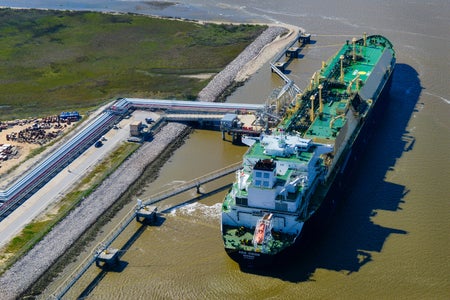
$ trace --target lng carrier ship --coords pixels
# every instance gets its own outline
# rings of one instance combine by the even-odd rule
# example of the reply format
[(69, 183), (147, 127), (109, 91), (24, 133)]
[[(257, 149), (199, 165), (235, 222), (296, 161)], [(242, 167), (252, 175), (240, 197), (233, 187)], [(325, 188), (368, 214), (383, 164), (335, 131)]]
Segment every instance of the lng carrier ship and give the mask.
[(223, 202), (221, 216), (221, 226), (224, 245), (227, 254), (242, 266), (256, 266), (268, 264), (276, 257), (300, 243), (306, 230), (314, 233), (314, 225), (320, 222), (321, 216), (330, 214), (341, 196), (348, 173), (357, 161), (357, 157), (380, 111), (384, 94), (388, 92), (396, 60), (391, 42), (383, 36), (377, 35), (368, 36), (364, 34), (363, 38), (346, 42), (335, 56), (322, 64), (322, 68), (313, 75), (309, 85), (302, 93), (295, 96), (283, 120), (274, 128), (258, 137), (243, 138), (243, 142), (250, 147), (243, 157), (242, 168), (236, 172), (236, 179)]

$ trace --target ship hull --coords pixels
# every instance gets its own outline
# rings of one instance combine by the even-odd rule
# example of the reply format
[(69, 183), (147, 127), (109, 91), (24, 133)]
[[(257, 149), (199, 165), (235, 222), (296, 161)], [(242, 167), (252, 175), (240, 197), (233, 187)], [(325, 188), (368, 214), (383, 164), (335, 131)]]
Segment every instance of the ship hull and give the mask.
[(235, 261), (243, 268), (259, 268), (268, 266), (273, 264), (274, 260), (280, 255), (272, 255), (261, 253), (254, 252), (235, 249), (230, 249), (226, 248), (226, 251), (229, 257)]
[(361, 127), (358, 135), (347, 152), (343, 153), (344, 157), (349, 156), (339, 167), (339, 173), (331, 184), (320, 206), (317, 210), (309, 219), (305, 221), (302, 229), (292, 245), (275, 254), (264, 254), (264, 253), (225, 248), (226, 251), (230, 258), (237, 262), (241, 268), (261, 268), (276, 264), (292, 263), (292, 257), (303, 257), (300, 255), (317, 236), (321, 236), (321, 232), (326, 229), (338, 204), (342, 201), (347, 192), (346, 188), (351, 182), (355, 170), (358, 166), (358, 162), (363, 153), (375, 127), (374, 124), (380, 121), (382, 112), (386, 105), (389, 92), (392, 83), (393, 71), (387, 80), (371, 112), (367, 117)]

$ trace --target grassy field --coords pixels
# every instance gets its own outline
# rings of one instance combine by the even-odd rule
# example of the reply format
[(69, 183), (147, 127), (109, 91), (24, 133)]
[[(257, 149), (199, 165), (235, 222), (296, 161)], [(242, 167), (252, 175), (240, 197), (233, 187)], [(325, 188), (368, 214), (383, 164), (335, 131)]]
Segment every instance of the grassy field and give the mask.
[(70, 192), (56, 205), (56, 209), (49, 213), (34, 220), (23, 229), (20, 234), (15, 237), (5, 246), (0, 255), (0, 275), (19, 259), (23, 255), (28, 251), (38, 242), (63, 218), (79, 203), (93, 192), (98, 185), (119, 167), (133, 152), (137, 150), (141, 144), (125, 142), (99, 164), (90, 173), (86, 174), (74, 189)]
[[(0, 9), (0, 121), (32, 117), (38, 117), (76, 110), (83, 113), (117, 97), (148, 97), (166, 99), (195, 99), (197, 94), (210, 80), (185, 76), (214, 73), (218, 73), (261, 33), (267, 27), (254, 25), (204, 24), (126, 14), (115, 15), (91, 12), (74, 12), (64, 11)], [(7, 245), (0, 257), (0, 274), (37, 242), (84, 197), (88, 195), (136, 149), (136, 144), (125, 143), (87, 175), (80, 184), (60, 202), (57, 210), (27, 225), (25, 229)]]
[(202, 25), (197, 23), (163, 19), (127, 14), (118, 15), (88, 12), (0, 9), (0, 120), (4, 120), (58, 114), (62, 111), (78, 110), (82, 113), (116, 97), (149, 97), (165, 99), (195, 99), (198, 92), (207, 84), (207, 80), (183, 76), (188, 75), (219, 72), (264, 30), (264, 26), (249, 25), (211, 24)]

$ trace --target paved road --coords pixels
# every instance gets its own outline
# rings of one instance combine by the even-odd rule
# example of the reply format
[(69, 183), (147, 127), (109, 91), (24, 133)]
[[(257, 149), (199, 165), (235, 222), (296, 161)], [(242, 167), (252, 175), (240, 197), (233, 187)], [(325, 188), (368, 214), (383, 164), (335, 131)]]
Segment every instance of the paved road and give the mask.
[(16, 235), (29, 223), (34, 219), (42, 214), (42, 212), (64, 196), (70, 189), (102, 159), (121, 143), (129, 137), (129, 124), (137, 120), (145, 122), (145, 118), (149, 117), (157, 120), (159, 116), (154, 113), (145, 111), (135, 111), (129, 119), (123, 119), (118, 125), (118, 129), (112, 129), (103, 136), (107, 139), (103, 143), (102, 147), (98, 148), (91, 146), (81, 155), (64, 169), (24, 203), (14, 211), (0, 223), (0, 248), (8, 242)]

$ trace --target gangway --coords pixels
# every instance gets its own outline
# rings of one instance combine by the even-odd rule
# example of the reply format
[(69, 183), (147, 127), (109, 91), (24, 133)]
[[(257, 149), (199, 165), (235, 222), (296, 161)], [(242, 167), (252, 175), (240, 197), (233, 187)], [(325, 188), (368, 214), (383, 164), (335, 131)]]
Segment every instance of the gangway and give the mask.
[[(295, 94), (301, 93), (302, 91), (294, 82), (283, 73), (283, 71), (287, 63), (288, 62), (280, 63), (281, 59), (285, 54), (285, 53), (289, 52), (291, 48), (297, 48), (293, 46), (298, 42), (301, 42), (301, 47), (310, 42), (310, 35), (305, 33), (306, 32), (299, 31), (295, 39), (282, 50), (274, 59), (270, 64), (271, 70), (277, 74), (285, 83), (283, 89), (293, 89), (295, 92)], [(281, 70), (280, 68), (281, 65)]]
[(147, 201), (142, 204), (146, 205), (152, 205), (166, 199), (177, 195), (193, 188), (199, 189), (200, 185), (202, 185), (215, 180), (222, 177), (234, 172), (241, 167), (241, 162), (238, 162), (227, 167), (220, 169), (197, 178), (192, 180), (185, 183), (181, 186), (175, 189), (169, 189), (158, 193), (154, 195)]
[[(97, 260), (99, 256), (104, 250), (108, 249), (115, 240), (127, 227), (136, 217), (136, 210), (132, 208), (109, 233), (91, 252), (91, 254), (78, 265), (57, 288), (52, 294), (50, 298), (55, 299), (61, 299), (70, 289)], [(152, 196), (148, 201), (139, 204), (139, 206), (151, 205), (159, 202), (194, 188), (198, 188), (203, 184), (210, 182), (234, 172), (241, 167), (241, 162), (239, 162), (209, 173), (187, 182), (175, 189), (167, 189)], [(47, 295), (42, 295), (42, 299), (48, 299)], [(180, 204), (176, 204), (174, 207), (178, 206)]]
[(290, 79), (273, 63), (270, 64), (273, 72), (274, 72), (282, 78), (285, 83), (285, 84), (283, 87), (282, 91), (286, 91), (290, 89), (293, 89), (295, 92), (297, 94), (302, 92), (302, 90)]

